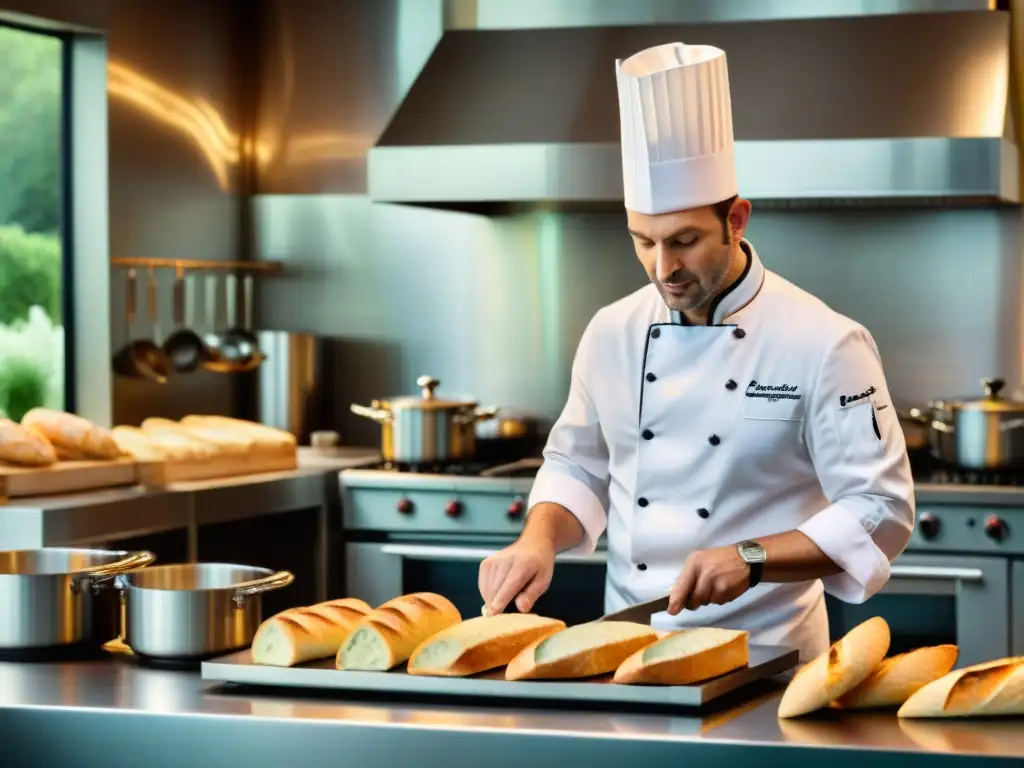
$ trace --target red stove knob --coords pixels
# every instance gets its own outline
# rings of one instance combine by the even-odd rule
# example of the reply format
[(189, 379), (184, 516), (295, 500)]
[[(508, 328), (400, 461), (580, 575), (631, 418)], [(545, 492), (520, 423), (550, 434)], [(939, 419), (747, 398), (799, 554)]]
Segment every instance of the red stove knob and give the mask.
[(411, 514), (414, 509), (414, 504), (409, 498), (401, 498), (396, 505), (396, 510), (402, 514)]
[(512, 519), (517, 519), (523, 516), (525, 509), (525, 501), (520, 497), (516, 497), (508, 507), (507, 510), (507, 516)]
[(1009, 532), (1008, 527), (1004, 520), (996, 515), (991, 515), (987, 517), (984, 526), (984, 532), (990, 538), (996, 541), (1002, 541), (1007, 537)]
[(460, 516), (463, 510), (461, 502), (453, 500), (446, 505), (445, 512), (447, 516), (454, 518)]
[(928, 540), (932, 540), (936, 538), (941, 528), (940, 520), (933, 514), (929, 512), (925, 512), (918, 518), (918, 528), (922, 537)]

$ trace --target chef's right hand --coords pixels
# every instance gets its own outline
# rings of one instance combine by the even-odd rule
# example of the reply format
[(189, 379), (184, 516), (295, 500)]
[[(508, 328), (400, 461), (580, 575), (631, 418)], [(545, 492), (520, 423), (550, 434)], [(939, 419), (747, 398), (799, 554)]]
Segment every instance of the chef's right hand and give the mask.
[(556, 552), (555, 545), (544, 536), (537, 535), (531, 536), (526, 535), (519, 538), (515, 543), (486, 559), (481, 563), (478, 580), (480, 592), (488, 615), (496, 615), (502, 613), (514, 598), (516, 608), (522, 613), (528, 613), (536, 602), (549, 588), (553, 574)]

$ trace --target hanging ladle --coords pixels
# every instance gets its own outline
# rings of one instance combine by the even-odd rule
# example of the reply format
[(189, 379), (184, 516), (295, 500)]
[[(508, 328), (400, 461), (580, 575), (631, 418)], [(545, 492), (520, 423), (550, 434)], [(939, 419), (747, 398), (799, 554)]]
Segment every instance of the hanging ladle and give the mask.
[[(232, 327), (222, 333), (213, 332), (205, 337), (206, 345), (215, 351), (216, 359), (205, 366), (210, 370), (227, 373), (249, 372), (258, 368), (266, 358), (259, 348), (258, 341), (251, 331), (253, 298), (253, 277), (247, 274), (244, 280), (244, 318), (242, 326), (238, 324), (236, 301), (237, 295), (237, 277), (229, 274), (225, 282), (228, 320)], [(215, 312), (215, 304), (208, 299), (208, 308)]]
[[(127, 289), (125, 298), (127, 341), (114, 357), (113, 366), (116, 373), (123, 376), (147, 379), (162, 384), (166, 383), (172, 369), (171, 362), (160, 346), (147, 339), (132, 340), (136, 308), (136, 276), (135, 269), (129, 269), (127, 277)], [(148, 309), (151, 328), (156, 329), (156, 282), (154, 273), (151, 268), (149, 278)]]
[(190, 274), (186, 277), (182, 268), (177, 267), (173, 298), (173, 306), (175, 330), (163, 344), (163, 349), (175, 370), (181, 373), (192, 372), (212, 359), (212, 355), (200, 336), (193, 331), (195, 294), (194, 275)]

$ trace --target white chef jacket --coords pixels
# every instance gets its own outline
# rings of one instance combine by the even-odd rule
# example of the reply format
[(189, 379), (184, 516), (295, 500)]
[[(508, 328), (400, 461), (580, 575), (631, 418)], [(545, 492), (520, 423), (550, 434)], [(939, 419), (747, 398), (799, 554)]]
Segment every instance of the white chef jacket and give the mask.
[(576, 551), (588, 553), (607, 529), (608, 558), (605, 607), (610, 612), (669, 593), (690, 552), (799, 529), (843, 570), (823, 580), (783, 584), (763, 582), (728, 604), (654, 615), (651, 624), (660, 629), (710, 625), (748, 630), (752, 643), (795, 646), (805, 662), (829, 646), (824, 591), (850, 603), (864, 602), (888, 581), (891, 563), (906, 547), (913, 527), (915, 499), (905, 440), (887, 388), (877, 348), (868, 330), (764, 267), (749, 241), (741, 241), (748, 263), (740, 278), (714, 301), (706, 326), (672, 323), (669, 310), (652, 284), (598, 311), (583, 334), (574, 361), (568, 400), (548, 439), (528, 505), (552, 501), (567, 508), (583, 524), (584, 540)]

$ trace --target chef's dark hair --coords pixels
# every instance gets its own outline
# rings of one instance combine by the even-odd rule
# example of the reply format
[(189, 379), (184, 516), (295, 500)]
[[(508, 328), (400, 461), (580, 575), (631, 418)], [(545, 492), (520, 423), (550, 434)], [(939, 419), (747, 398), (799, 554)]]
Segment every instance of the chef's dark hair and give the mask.
[(713, 211), (721, 223), (723, 228), (723, 243), (728, 243), (729, 239), (729, 234), (727, 222), (729, 213), (734, 202), (738, 199), (738, 195), (733, 195), (732, 197), (712, 205)]

